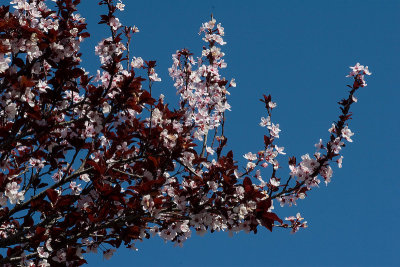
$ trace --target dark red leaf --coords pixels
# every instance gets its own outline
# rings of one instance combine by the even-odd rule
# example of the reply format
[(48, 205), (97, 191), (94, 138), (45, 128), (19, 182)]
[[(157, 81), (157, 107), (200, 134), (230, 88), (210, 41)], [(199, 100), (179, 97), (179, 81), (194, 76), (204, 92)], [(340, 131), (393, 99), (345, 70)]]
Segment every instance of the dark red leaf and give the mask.
[(267, 218), (274, 221), (277, 221), (282, 224), (283, 222), (275, 213), (269, 212), (265, 212), (263, 215), (264, 218)]
[(49, 199), (51, 202), (51, 203), (55, 204), (55, 202), (56, 202), (58, 198), (58, 194), (56, 190), (50, 188), (46, 190), (46, 194)]

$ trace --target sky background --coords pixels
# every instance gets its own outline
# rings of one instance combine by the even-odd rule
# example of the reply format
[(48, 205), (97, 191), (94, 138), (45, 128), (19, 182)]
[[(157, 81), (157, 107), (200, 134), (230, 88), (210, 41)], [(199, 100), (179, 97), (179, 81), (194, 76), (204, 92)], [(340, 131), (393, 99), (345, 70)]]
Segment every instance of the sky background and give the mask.
[[(195, 234), (180, 248), (163, 242), (158, 236), (137, 244), (138, 252), (119, 249), (111, 260), (103, 260), (101, 253), (87, 257), (90, 266), (259, 266), (381, 266), (400, 266), (400, 213), (399, 134), (400, 130), (399, 107), (398, 63), (400, 59), (400, 1), (380, 0), (291, 1), (169, 0), (125, 1), (125, 11), (119, 14), (122, 23), (139, 27), (140, 33), (133, 37), (132, 55), (158, 61), (156, 69), (163, 81), (155, 86), (155, 96), (164, 93), (168, 102), (177, 103), (178, 99), (167, 69), (172, 64), (171, 55), (178, 49), (187, 48), (199, 56), (204, 43), (197, 34), (202, 22), (208, 21), (212, 12), (225, 29), (227, 45), (223, 47), (228, 67), (223, 73), (227, 79), (235, 78), (238, 86), (232, 89), (229, 101), (233, 110), (227, 114), (226, 132), (230, 149), (234, 150), (235, 158), (243, 163), (242, 154), (262, 150), (264, 129), (259, 127), (260, 117), (266, 115), (263, 105), (259, 100), (263, 94), (271, 94), (278, 107), (274, 110), (272, 121), (280, 124), (282, 131), (277, 144), (284, 147), (288, 155), (279, 158), (282, 164), (286, 164), (288, 156), (298, 156), (314, 152), (314, 145), (321, 137), (325, 142), (330, 135), (327, 130), (339, 115), (337, 101), (346, 96), (351, 79), (345, 77), (349, 71), (349, 66), (358, 62), (369, 67), (373, 75), (366, 78), (368, 85), (357, 92), (359, 102), (353, 106), (354, 115), (349, 127), (355, 134), (352, 142), (343, 151), (344, 161), (342, 170), (334, 166), (334, 177), (327, 187), (323, 184), (295, 207), (281, 209), (277, 202), (275, 211), (281, 218), (301, 212), (310, 226), (293, 235), (287, 230), (277, 228), (271, 233), (263, 228), (256, 235), (241, 233), (230, 238), (227, 232), (209, 234), (202, 237)], [(109, 36), (109, 30), (97, 23), (104, 8), (97, 6), (95, 0), (83, 2), (80, 12), (87, 20), (91, 38), (83, 43), (83, 66), (94, 74), (100, 63), (94, 53), (94, 47), (101, 39)], [(283, 178), (288, 177), (288, 170), (284, 168), (277, 175)]]

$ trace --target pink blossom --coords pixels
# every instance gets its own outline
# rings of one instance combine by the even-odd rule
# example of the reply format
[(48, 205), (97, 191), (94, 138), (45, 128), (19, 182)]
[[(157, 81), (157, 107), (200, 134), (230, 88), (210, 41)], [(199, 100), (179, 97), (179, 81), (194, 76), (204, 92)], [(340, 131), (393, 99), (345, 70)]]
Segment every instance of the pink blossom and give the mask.
[(353, 139), (352, 141), (351, 136), (353, 136), (354, 135), (348, 127), (349, 126), (346, 126), (342, 129), (341, 134), (342, 132), (342, 137), (346, 139), (349, 142), (353, 142)]
[(46, 90), (51, 88), (48, 86), (46, 81), (39, 80), (38, 84), (37, 85), (37, 86), (39, 90), (39, 92), (45, 93), (46, 92), (48, 91)]
[(271, 125), (270, 116), (269, 116), (266, 118), (262, 117), (261, 120), (260, 124), (259, 125), (263, 127), (269, 126)]
[(112, 55), (118, 55), (122, 54), (122, 52), (126, 50), (126, 47), (120, 42), (116, 44), (114, 43), (113, 42), (111, 37), (105, 39), (98, 43), (99, 44), (95, 47), (95, 51), (96, 55), (99, 55), (101, 63), (103, 64), (110, 61), (112, 57)]
[(131, 30), (132, 30), (133, 33), (137, 33), (140, 32), (138, 28), (139, 27), (137, 27), (134, 25)]
[(236, 82), (234, 78), (232, 78), (229, 85), (232, 87), (236, 87)]
[(43, 247), (38, 247), (37, 250), (38, 254), (40, 258), (47, 258), (49, 257), (49, 253), (47, 251), (46, 253)]
[(369, 71), (368, 66), (367, 66), (365, 67), (364, 68), (364, 74), (369, 75), (373, 74)]
[(307, 226), (307, 222), (301, 222), (304, 218), (301, 217), (300, 213), (297, 213), (296, 216), (293, 216), (287, 217), (284, 219), (291, 222), (292, 233), (298, 232), (299, 228), (306, 228)]
[(359, 64), (361, 63), (356, 63), (356, 65), (352, 67), (352, 66), (350, 67), (352, 70), (349, 75), (346, 76), (348, 77), (355, 76), (361, 74), (371, 75), (372, 73), (369, 71), (368, 66), (364, 66)]
[(330, 129), (327, 130), (331, 133), (335, 133), (336, 132), (336, 128), (335, 124), (332, 123), (332, 125)]
[(24, 197), (25, 191), (18, 192), (20, 185), (17, 184), (17, 182), (12, 182), (7, 184), (6, 189), (5, 196), (7, 196), (8, 197), (11, 204), (15, 204), (25, 199), (25, 195)]
[(353, 67), (350, 66), (350, 67), (354, 73), (358, 73), (357, 74), (364, 69), (364, 66), (362, 65), (359, 64), (361, 63), (355, 63), (357, 64)]
[(270, 180), (270, 184), (276, 187), (278, 187), (280, 185), (280, 181), (278, 180), (274, 177), (273, 176)]
[(330, 142), (331, 146), (331, 150), (332, 149), (334, 153), (338, 154), (342, 148), (344, 144), (344, 142), (342, 142), (340, 137), (338, 137), (332, 142)]
[(271, 126), (268, 126), (268, 128), (270, 131), (271, 136), (278, 138), (279, 138), (279, 133), (281, 130), (279, 128), (279, 124), (276, 124), (276, 126), (273, 122)]
[(154, 68), (151, 68), (150, 70), (150, 74), (149, 76), (150, 80), (158, 82), (162, 81), (161, 80), (161, 78), (159, 78), (157, 73), (155, 72)]
[(277, 103), (270, 101), (269, 103), (268, 101), (268, 106), (270, 109), (274, 109), (277, 105)]
[(220, 35), (216, 34), (206, 34), (204, 38), (203, 39), (204, 41), (209, 42), (215, 42), (221, 45), (225, 45), (227, 43), (225, 42), (224, 42), (222, 37)]
[(252, 162), (248, 162), (246, 166), (246, 170), (251, 170), (255, 168), (256, 166), (256, 164)]
[(151, 211), (152, 210), (154, 206), (154, 202), (151, 196), (149, 195), (145, 195), (142, 200), (141, 203), (143, 207), (143, 210), (146, 210)]
[(133, 57), (133, 59), (131, 63), (131, 66), (134, 68), (141, 68), (144, 64), (144, 62), (142, 58), (141, 57), (135, 58), (137, 57)]
[(332, 168), (328, 165), (329, 166), (323, 166), (320, 170), (320, 175), (324, 178), (326, 185), (331, 181), (331, 178), (333, 174), (333, 172)]
[(207, 145), (206, 150), (210, 155), (214, 155), (215, 151), (210, 147), (208, 147)]
[(266, 162), (262, 163), (261, 166), (265, 168), (268, 167), (268, 163)]
[(47, 19), (41, 18), (40, 21), (39, 25), (38, 25), (40, 29), (47, 33), (50, 29), (58, 30), (59, 25), (57, 20), (53, 21), (51, 19)]
[(239, 219), (244, 219), (244, 218), (248, 213), (246, 206), (244, 204), (241, 204), (237, 207), (233, 208), (233, 211), (238, 214)]
[(371, 75), (371, 73), (368, 68), (368, 66), (364, 67), (364, 66), (358, 63), (353, 67), (349, 67), (353, 70), (345, 77), (354, 77), (355, 81), (354, 82), (353, 88), (357, 89), (359, 87), (363, 87), (367, 86), (367, 85), (364, 79), (364, 75)]
[(336, 160), (338, 161), (336, 161), (338, 165), (339, 168), (343, 168), (342, 167), (343, 156), (342, 156), (338, 159)]
[(199, 34), (201, 34), (201, 32), (206, 32), (212, 30), (214, 28), (216, 21), (217, 20), (213, 19), (208, 22), (204, 23), (203, 23), (201, 27), (200, 28)]
[(121, 23), (120, 23), (118, 18), (112, 17), (111, 18), (109, 22), (110, 27), (111, 26), (114, 31), (118, 29), (120, 26), (121, 28)]
[(280, 155), (281, 154), (285, 155), (287, 153), (283, 152), (284, 151), (284, 147), (278, 147), (276, 144), (275, 147), (276, 153), (277, 151)]
[(116, 4), (116, 8), (120, 10), (120, 11), (124, 11), (125, 4), (123, 4), (121, 0), (118, 0), (120, 1)]
[(219, 35), (224, 36), (224, 29), (221, 25), (221, 23), (218, 23), (217, 26), (218, 31)]
[(55, 182), (59, 182), (61, 179), (63, 175), (63, 172), (59, 171), (57, 172), (55, 172), (52, 176), (52, 177)]
[(75, 181), (72, 182), (71, 181), (69, 186), (72, 191), (73, 194), (78, 195), (79, 195), (82, 190), (81, 186), (80, 188), (81, 184), (77, 185)]
[(243, 156), (244, 158), (250, 161), (253, 161), (257, 159), (257, 154), (253, 154), (252, 152), (249, 152)]

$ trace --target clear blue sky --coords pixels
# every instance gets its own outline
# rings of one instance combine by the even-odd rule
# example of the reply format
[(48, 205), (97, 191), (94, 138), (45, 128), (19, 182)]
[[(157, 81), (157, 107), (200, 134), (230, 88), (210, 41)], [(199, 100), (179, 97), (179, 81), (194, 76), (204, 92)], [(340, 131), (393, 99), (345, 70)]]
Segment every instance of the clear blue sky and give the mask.
[[(256, 152), (262, 148), (263, 129), (258, 126), (261, 116), (265, 116), (263, 106), (258, 100), (264, 94), (271, 94), (278, 105), (272, 120), (280, 124), (282, 131), (278, 144), (285, 147), (288, 156), (314, 153), (314, 144), (321, 138), (327, 141), (329, 128), (340, 112), (336, 102), (347, 95), (346, 84), (351, 83), (350, 78), (345, 78), (350, 66), (358, 62), (369, 66), (373, 74), (367, 79), (368, 86), (358, 92), (359, 102), (353, 106), (354, 115), (349, 127), (355, 132), (354, 142), (344, 149), (343, 169), (334, 168), (334, 178), (327, 188), (323, 184), (295, 207), (282, 209), (276, 204), (276, 212), (283, 217), (301, 212), (309, 224), (308, 228), (294, 235), (285, 230), (275, 229), (273, 233), (262, 229), (257, 235), (240, 233), (231, 238), (225, 233), (207, 234), (203, 238), (194, 234), (181, 249), (156, 237), (137, 244), (139, 251), (118, 250), (111, 260), (103, 260), (101, 254), (89, 256), (89, 266), (283, 266), (363, 266), (400, 266), (400, 208), (400, 162), (398, 154), (400, 150), (399, 74), (400, 48), (400, 0), (297, 1), (169, 0), (125, 1), (125, 11), (119, 15), (124, 24), (139, 26), (140, 32), (133, 40), (133, 55), (158, 62), (158, 72), (163, 81), (156, 88), (156, 94), (164, 93), (169, 101), (176, 103), (177, 99), (167, 69), (172, 64), (171, 56), (177, 49), (188, 48), (198, 56), (204, 43), (197, 34), (201, 23), (208, 20), (211, 13), (225, 28), (227, 45), (223, 48), (228, 66), (224, 73), (227, 78), (235, 77), (238, 86), (231, 91), (230, 103), (233, 109), (228, 114), (226, 131), (230, 147), (239, 161), (249, 151)], [(100, 8), (91, 0), (83, 1), (81, 14), (87, 18), (92, 38), (83, 43), (84, 67), (94, 73), (99, 63), (94, 53), (94, 46), (101, 38), (108, 37), (109, 31), (97, 24)], [(283, 178), (289, 174), (284, 168), (279, 174)], [(281, 163), (287, 162), (283, 156)]]

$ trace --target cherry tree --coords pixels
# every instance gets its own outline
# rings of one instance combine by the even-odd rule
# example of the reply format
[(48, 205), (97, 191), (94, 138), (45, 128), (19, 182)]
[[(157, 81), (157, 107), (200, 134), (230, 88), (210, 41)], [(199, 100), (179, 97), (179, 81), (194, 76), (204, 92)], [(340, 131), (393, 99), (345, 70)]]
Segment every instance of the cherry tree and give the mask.
[(231, 110), (227, 97), (231, 88), (236, 86), (234, 79), (228, 80), (220, 75), (220, 70), (227, 67), (221, 47), (226, 44), (223, 39), (225, 29), (212, 18), (199, 28), (205, 45), (198, 57), (186, 49), (178, 50), (172, 57), (172, 65), (168, 71), (181, 98), (175, 109), (170, 107), (163, 95), (154, 96), (151, 86), (162, 81), (156, 73), (156, 61), (148, 61), (130, 54), (129, 46), (133, 36), (139, 32), (139, 28), (123, 26), (115, 14), (125, 8), (121, 1), (102, 0), (98, 3), (106, 8), (99, 22), (109, 28), (111, 35), (99, 42), (94, 51), (101, 61), (101, 68), (93, 75), (82, 68), (80, 43), (89, 36), (84, 18), (77, 13), (79, 0), (12, 0), (9, 5), (0, 7), (0, 242), (1, 252), (0, 263), (6, 266), (79, 266), (85, 263), (84, 254), (101, 252), (107, 260), (121, 245), (134, 249), (136, 242), (156, 236), (180, 246), (195, 232), (199, 234), (217, 231), (256, 233), (260, 226), (272, 231), (274, 227), (286, 228), (294, 232), (308, 226), (299, 213), (283, 219), (275, 212), (274, 206), (294, 205), (322, 182), (330, 183), (333, 171), (330, 164), (343, 165), (341, 151), (346, 142), (352, 142), (353, 133), (348, 126), (351, 105), (356, 102), (355, 92), (366, 85), (364, 76), (371, 74), (367, 68), (357, 63), (348, 76), (354, 80), (347, 97), (339, 102), (341, 112), (337, 121), (333, 123), (326, 141), (320, 140), (312, 154), (305, 154), (299, 159), (288, 157), (290, 173), (279, 173), (281, 166), (277, 158), (285, 159), (284, 148), (276, 144), (281, 130), (272, 117), (272, 112), (277, 106), (270, 96), (264, 95), (261, 101), (267, 110), (259, 125), (266, 128), (264, 138), (260, 142), (260, 150), (243, 155), (247, 164), (240, 166), (232, 151), (227, 151), (228, 133), (224, 132), (225, 112)]

